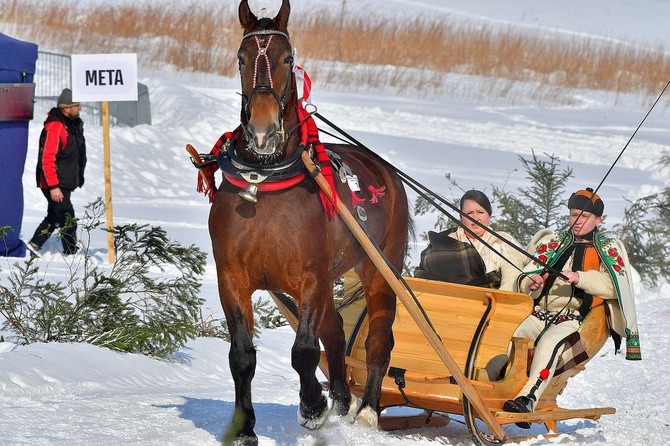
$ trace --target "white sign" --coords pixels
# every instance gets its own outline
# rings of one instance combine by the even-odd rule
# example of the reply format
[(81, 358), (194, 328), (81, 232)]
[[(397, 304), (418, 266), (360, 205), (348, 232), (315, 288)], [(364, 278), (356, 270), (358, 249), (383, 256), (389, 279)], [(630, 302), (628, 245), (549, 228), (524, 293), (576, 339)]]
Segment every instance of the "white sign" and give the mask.
[(72, 90), (74, 101), (81, 102), (116, 101), (137, 101), (138, 97), (137, 86), (137, 53), (120, 53), (118, 54), (80, 54), (71, 56)]

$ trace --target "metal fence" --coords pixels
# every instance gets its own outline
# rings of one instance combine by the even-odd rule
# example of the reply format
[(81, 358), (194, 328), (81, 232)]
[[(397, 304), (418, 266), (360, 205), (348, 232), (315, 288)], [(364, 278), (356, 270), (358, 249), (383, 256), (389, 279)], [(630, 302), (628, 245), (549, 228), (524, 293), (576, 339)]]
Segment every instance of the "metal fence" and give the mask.
[[(35, 94), (35, 109), (34, 114), (35, 120), (40, 121), (56, 103), (58, 97), (64, 88), (71, 88), (71, 61), (68, 55), (39, 51), (34, 79), (36, 85)], [(151, 124), (151, 111), (148, 86), (138, 83), (138, 101), (109, 102), (110, 125), (123, 126), (133, 126), (143, 124)], [(101, 104), (97, 102), (83, 102), (80, 114), (82, 119), (87, 125), (100, 126), (102, 121)]]

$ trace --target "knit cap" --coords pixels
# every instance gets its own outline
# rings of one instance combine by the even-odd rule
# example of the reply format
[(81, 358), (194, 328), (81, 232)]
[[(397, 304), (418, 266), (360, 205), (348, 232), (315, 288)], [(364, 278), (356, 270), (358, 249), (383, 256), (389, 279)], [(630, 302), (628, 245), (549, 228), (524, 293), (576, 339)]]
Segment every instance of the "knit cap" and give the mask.
[(65, 108), (74, 106), (79, 104), (79, 102), (74, 102), (72, 98), (72, 91), (68, 88), (63, 89), (63, 90), (58, 98), (57, 103), (58, 108)]

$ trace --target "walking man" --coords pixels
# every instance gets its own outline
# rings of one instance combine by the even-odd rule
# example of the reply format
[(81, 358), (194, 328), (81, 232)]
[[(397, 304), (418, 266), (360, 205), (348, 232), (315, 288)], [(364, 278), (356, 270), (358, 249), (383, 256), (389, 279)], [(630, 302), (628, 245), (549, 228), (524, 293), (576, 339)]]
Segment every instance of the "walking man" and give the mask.
[(38, 252), (57, 227), (63, 228), (62, 241), (64, 255), (77, 253), (77, 225), (73, 206), (70, 197), (73, 190), (84, 185), (84, 171), (86, 163), (86, 146), (83, 131), (83, 123), (79, 116), (81, 104), (72, 100), (72, 91), (66, 87), (57, 100), (57, 106), (51, 109), (45, 122), (39, 141), (39, 152), (36, 173), (37, 184), (48, 201), (47, 215), (38, 227), (29, 243), (30, 248)]

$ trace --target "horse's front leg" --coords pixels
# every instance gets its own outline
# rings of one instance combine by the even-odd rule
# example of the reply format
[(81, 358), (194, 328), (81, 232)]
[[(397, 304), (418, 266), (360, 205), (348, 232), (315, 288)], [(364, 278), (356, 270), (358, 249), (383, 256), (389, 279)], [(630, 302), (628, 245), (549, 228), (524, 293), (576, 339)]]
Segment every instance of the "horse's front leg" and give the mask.
[(242, 292), (226, 282), (224, 274), (219, 274), (219, 292), (227, 323), (230, 336), (229, 364), (235, 387), (235, 409), (232, 421), (225, 433), (223, 443), (227, 445), (240, 446), (258, 446), (258, 440), (254, 430), (256, 420), (251, 398), (251, 383), (255, 373), (256, 363), (256, 351), (253, 345), (253, 313), (251, 303), (251, 291)]
[(304, 286), (299, 301), (299, 322), (296, 333), (296, 337), (292, 349), (292, 365), (298, 374), (300, 381), (300, 404), (298, 416), (301, 425), (310, 429), (317, 429), (325, 423), (328, 413), (328, 407), (327, 400), (322, 392), (322, 386), (316, 377), (316, 369), (320, 361), (319, 331), (328, 305), (333, 306), (332, 297), (332, 291), (330, 301), (326, 301), (327, 291), (326, 285), (317, 282), (313, 275), (309, 284)]

